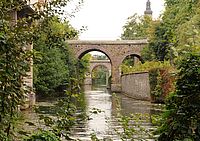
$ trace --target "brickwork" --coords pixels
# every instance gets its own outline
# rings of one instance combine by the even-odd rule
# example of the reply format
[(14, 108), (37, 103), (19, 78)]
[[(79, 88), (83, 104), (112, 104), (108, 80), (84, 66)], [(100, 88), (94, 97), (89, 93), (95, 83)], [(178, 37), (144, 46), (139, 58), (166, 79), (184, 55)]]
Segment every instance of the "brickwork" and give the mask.
[(99, 51), (103, 53), (110, 59), (112, 66), (112, 71), (111, 90), (114, 92), (120, 92), (121, 90), (121, 81), (120, 66), (125, 58), (130, 55), (134, 55), (141, 56), (141, 51), (146, 44), (147, 44), (147, 40), (132, 40), (112, 41), (87, 41), (73, 40), (69, 40), (71, 41), (67, 41), (69, 45), (76, 57), (80, 59), (87, 53), (91, 51)]

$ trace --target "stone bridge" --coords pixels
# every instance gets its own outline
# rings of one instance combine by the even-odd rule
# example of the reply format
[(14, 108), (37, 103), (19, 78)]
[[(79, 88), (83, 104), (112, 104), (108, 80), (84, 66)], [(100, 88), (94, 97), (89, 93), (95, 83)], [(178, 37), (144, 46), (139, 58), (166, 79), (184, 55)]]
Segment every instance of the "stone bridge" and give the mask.
[(120, 66), (125, 58), (130, 55), (134, 55), (135, 56), (140, 60), (141, 60), (141, 51), (146, 44), (147, 44), (147, 40), (126, 40), (106, 41), (88, 41), (74, 40), (70, 40), (68, 41), (67, 41), (72, 50), (72, 51), (78, 59), (81, 59), (83, 56), (91, 51), (98, 51), (104, 53), (110, 60), (112, 68), (111, 71), (112, 76), (111, 83), (111, 91), (116, 92), (120, 92), (121, 90), (121, 81)]
[(92, 60), (91, 59), (89, 68), (89, 72), (90, 73), (86, 74), (85, 84), (88, 85), (92, 85), (92, 76), (91, 76), (94, 69), (100, 66), (104, 66), (108, 71), (108, 75), (106, 79), (106, 85), (108, 85), (108, 79), (110, 75), (111, 77), (111, 64), (110, 60)]

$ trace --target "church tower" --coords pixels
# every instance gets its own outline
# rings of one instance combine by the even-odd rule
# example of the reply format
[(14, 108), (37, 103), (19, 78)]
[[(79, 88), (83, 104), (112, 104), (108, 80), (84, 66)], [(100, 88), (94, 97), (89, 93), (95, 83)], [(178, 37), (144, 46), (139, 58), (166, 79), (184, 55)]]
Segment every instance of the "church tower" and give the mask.
[(151, 9), (151, 4), (150, 0), (147, 0), (146, 5), (146, 10), (144, 12), (145, 15), (152, 16), (152, 12), (153, 13)]

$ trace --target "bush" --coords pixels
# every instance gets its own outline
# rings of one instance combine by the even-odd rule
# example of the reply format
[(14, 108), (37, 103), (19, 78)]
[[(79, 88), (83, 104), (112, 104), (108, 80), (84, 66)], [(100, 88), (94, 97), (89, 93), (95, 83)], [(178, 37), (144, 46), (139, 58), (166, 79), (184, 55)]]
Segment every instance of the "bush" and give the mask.
[(53, 133), (49, 131), (41, 131), (39, 132), (35, 134), (34, 134), (27, 139), (23, 140), (26, 141), (61, 141), (61, 139), (60, 139)]
[(169, 62), (165, 61), (167, 62), (152, 61), (148, 61), (143, 64), (140, 64), (133, 67), (131, 67), (124, 65), (121, 66), (121, 69), (123, 73), (124, 74), (138, 72), (144, 71), (148, 71), (155, 68), (165, 68), (169, 69), (173, 68), (171, 67)]
[(74, 57), (71, 53), (69, 48), (66, 43), (65, 40), (69, 38), (73, 38), (77, 33), (69, 24), (68, 22), (63, 22), (59, 19), (56, 17), (52, 17), (45, 20), (40, 23), (41, 25), (38, 35), (39, 37), (35, 40), (34, 45), (34, 49), (41, 55), (39, 59), (35, 58), (34, 63), (34, 86), (37, 94), (41, 96), (47, 96), (52, 95), (50, 96), (55, 96), (55, 92), (65, 92), (61, 89), (67, 86), (66, 85), (69, 81), (70, 77), (75, 77), (74, 71), (75, 72), (76, 61)]
[(159, 138), (159, 141), (181, 141), (185, 140), (198, 141), (200, 140), (200, 89), (200, 55), (190, 54), (186, 59), (182, 60), (180, 66), (179, 65), (180, 72), (178, 73), (178, 77), (176, 85), (176, 91), (170, 95), (171, 96), (167, 99), (166, 106), (166, 111), (164, 114), (163, 124), (159, 130), (161, 134)]
[(154, 68), (150, 70), (149, 71), (150, 88), (151, 92), (149, 93), (151, 94), (151, 98), (152, 102), (159, 103), (164, 103), (165, 99), (168, 94), (174, 90), (174, 84), (175, 78), (169, 70), (170, 69), (164, 68)]

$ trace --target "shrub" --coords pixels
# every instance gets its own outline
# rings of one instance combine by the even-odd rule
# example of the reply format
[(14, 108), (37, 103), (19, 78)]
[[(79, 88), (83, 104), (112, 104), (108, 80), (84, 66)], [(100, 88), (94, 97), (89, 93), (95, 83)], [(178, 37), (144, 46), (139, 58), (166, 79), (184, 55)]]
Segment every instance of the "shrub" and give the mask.
[(178, 141), (189, 140), (196, 141), (200, 140), (200, 102), (199, 104), (200, 98), (200, 55), (191, 54), (185, 59), (181, 61), (181, 63), (179, 67), (180, 71), (178, 74), (178, 78), (176, 84), (176, 91), (170, 95), (171, 96), (167, 99), (166, 106), (166, 111), (164, 114), (163, 124), (159, 130), (161, 134), (159, 138), (159, 141), (174, 141), (174, 140)]
[(168, 94), (174, 90), (174, 84), (175, 78), (169, 70), (170, 69), (162, 68), (154, 68), (150, 70), (149, 71), (150, 88), (151, 92), (149, 93), (151, 94), (151, 98), (152, 102), (161, 103), (163, 103), (165, 99), (165, 98)]
[(38, 132), (39, 133), (34, 134), (27, 139), (24, 140), (26, 141), (60, 141), (62, 140), (58, 138), (55, 134), (50, 131), (42, 131)]

